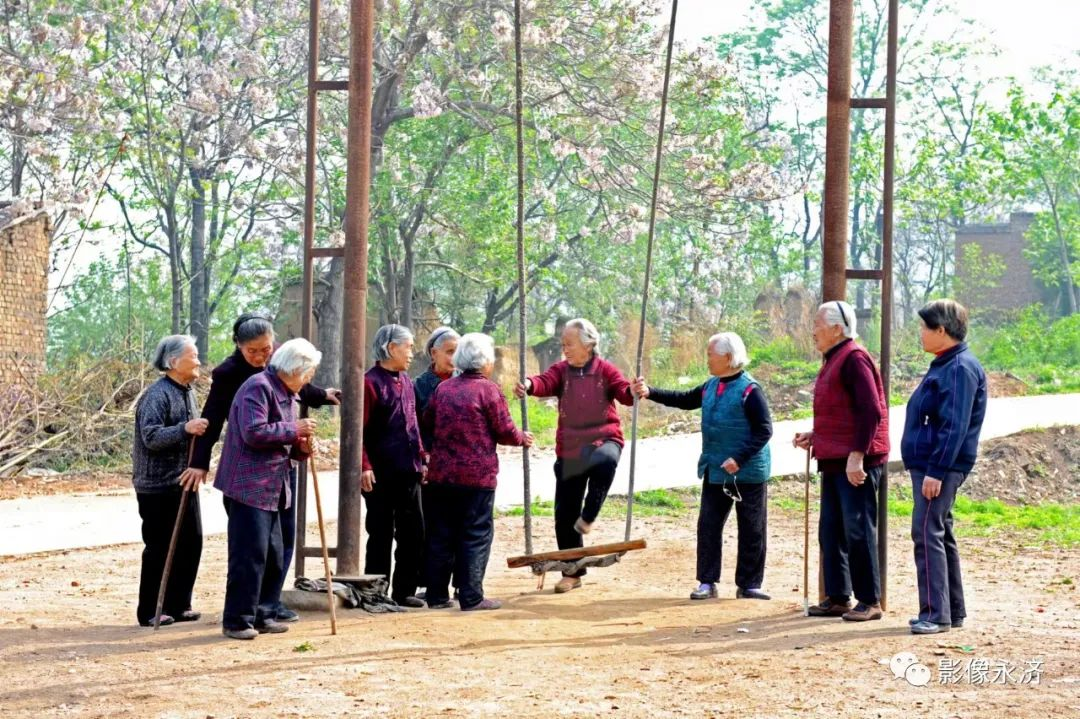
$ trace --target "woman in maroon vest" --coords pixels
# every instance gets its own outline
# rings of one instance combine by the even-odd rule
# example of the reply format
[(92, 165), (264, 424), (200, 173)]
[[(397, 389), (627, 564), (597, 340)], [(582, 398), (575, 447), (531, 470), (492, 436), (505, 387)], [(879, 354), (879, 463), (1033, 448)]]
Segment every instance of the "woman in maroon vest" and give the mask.
[[(888, 408), (880, 374), (868, 352), (855, 342), (856, 320), (852, 306), (835, 300), (821, 305), (815, 319), (813, 333), (815, 344), (825, 359), (815, 382), (813, 431), (795, 435), (795, 446), (812, 450), (822, 477), (819, 535), (826, 599), (808, 610), (811, 616), (839, 616), (850, 622), (881, 619), (879, 572), (877, 554), (877, 493), (882, 469), (889, 455)], [(849, 603), (852, 592), (858, 604), (852, 609)]]
[(396, 537), (395, 565), (391, 587), (391, 597), (405, 607), (423, 607), (423, 601), (416, 597), (424, 542), (424, 533), (420, 485), (426, 469), (426, 459), (417, 419), (415, 394), (412, 382), (406, 372), (412, 360), (414, 339), (410, 330), (402, 325), (390, 324), (379, 328), (374, 338), (372, 350), (376, 364), (365, 373), (364, 424), (361, 488), (367, 508), (366, 528), (368, 533), (365, 573), (390, 576), (392, 546)]
[[(630, 384), (616, 367), (598, 356), (599, 334), (592, 323), (584, 319), (575, 319), (567, 322), (561, 338), (564, 359), (539, 375), (528, 378), (516, 387), (515, 392), (519, 398), (528, 393), (538, 397), (555, 396), (559, 398), (559, 418), (556, 436), (556, 454), (555, 529), (559, 549), (583, 547), (582, 535), (590, 531), (602, 507), (613, 480), (624, 442), (615, 401), (630, 406), (633, 402)], [(563, 593), (581, 586), (582, 570), (565, 577), (555, 585), (555, 592)]]

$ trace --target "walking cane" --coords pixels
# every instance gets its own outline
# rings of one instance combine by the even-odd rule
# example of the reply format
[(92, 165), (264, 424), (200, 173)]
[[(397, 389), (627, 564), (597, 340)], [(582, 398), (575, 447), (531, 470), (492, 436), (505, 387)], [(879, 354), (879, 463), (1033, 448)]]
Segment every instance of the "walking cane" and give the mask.
[(803, 606), (804, 616), (809, 616), (808, 581), (808, 557), (809, 535), (809, 524), (810, 476), (810, 468), (811, 452), (807, 448), (806, 455), (806, 468), (804, 482), (804, 546), (803, 579)]
[[(332, 587), (332, 577), (330, 568), (323, 516), (314, 454), (308, 458), (314, 492), (321, 543), (321, 547), (326, 581), (331, 624), (331, 634), (336, 636), (336, 612), (335, 599)], [(301, 518), (301, 521), (306, 523), (306, 518)]]
[[(172, 565), (180, 531), (188, 502), (188, 490), (185, 486), (181, 492), (180, 504), (172, 533), (157, 597), (155, 614), (153, 622), (154, 632), (159, 629), (162, 610), (168, 580)], [(187, 466), (190, 466), (194, 449), (195, 437), (192, 437), (189, 443)]]

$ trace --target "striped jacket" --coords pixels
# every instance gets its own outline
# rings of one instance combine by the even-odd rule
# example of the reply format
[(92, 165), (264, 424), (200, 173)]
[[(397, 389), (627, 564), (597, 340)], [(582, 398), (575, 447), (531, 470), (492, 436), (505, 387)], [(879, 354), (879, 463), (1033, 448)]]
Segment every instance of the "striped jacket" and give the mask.
[(262, 510), (273, 511), (279, 509), (282, 492), (286, 495), (284, 509), (292, 505), (289, 491), (290, 459), (304, 459), (307, 455), (300, 451), (295, 412), (297, 396), (289, 391), (273, 370), (268, 369), (247, 379), (235, 395), (229, 414), (227, 432), (214, 486), (230, 499)]

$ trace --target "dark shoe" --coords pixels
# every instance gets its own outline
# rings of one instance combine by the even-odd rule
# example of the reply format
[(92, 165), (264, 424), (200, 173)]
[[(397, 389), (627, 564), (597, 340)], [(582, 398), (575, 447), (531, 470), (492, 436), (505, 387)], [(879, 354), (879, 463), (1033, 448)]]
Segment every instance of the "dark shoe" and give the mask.
[(229, 638), (241, 640), (252, 640), (256, 638), (260, 632), (255, 629), (250, 627), (239, 629), (231, 629), (223, 627), (222, 631), (223, 635)]
[(429, 609), (444, 609), (451, 608), (455, 606), (455, 601), (447, 599), (439, 602), (432, 603), (428, 603), (427, 605)]
[(300, 619), (300, 615), (296, 612), (282, 605), (277, 609), (275, 616), (275, 621), (291, 623), (296, 622)]
[(842, 619), (846, 621), (861, 622), (873, 620), (880, 620), (883, 616), (883, 612), (879, 603), (868, 605), (859, 601), (854, 608), (842, 615)]
[(910, 630), (912, 634), (922, 635), (927, 634), (934, 634), (946, 632), (950, 630), (950, 624), (940, 624), (929, 621), (920, 621), (910, 625)]
[[(951, 624), (951, 628), (956, 629), (962, 628), (964, 624), (964, 618), (960, 618), (955, 620)], [(908, 622), (909, 626), (914, 626), (925, 620), (920, 620), (917, 616), (909, 619)]]
[(697, 589), (691, 592), (690, 597), (691, 600), (704, 600), (718, 597), (718, 591), (715, 584), (711, 583), (701, 583)]
[(419, 599), (426, 601), (427, 596), (426, 587), (416, 592), (415, 596)]
[(275, 634), (289, 632), (289, 627), (283, 623), (273, 620), (267, 620), (256, 626), (255, 629), (259, 634), (266, 633)]
[(500, 609), (502, 605), (500, 600), (490, 598), (486, 598), (477, 604), (470, 607), (461, 607), (462, 611), (471, 611), (494, 610)]
[(830, 597), (819, 604), (810, 606), (808, 610), (808, 615), (815, 617), (840, 617), (847, 613), (850, 608), (850, 604), (846, 602), (834, 602)]
[[(172, 615), (162, 614), (160, 618), (159, 626), (165, 626), (172, 625), (176, 620)], [(153, 619), (146, 621), (140, 621), (139, 624), (143, 627), (153, 627), (154, 623)]]
[(410, 595), (399, 599), (394, 600), (401, 606), (411, 608), (423, 608), (425, 605), (425, 601), (415, 596)]
[(188, 609), (182, 612), (173, 614), (174, 622), (189, 622), (198, 621), (201, 617), (201, 613), (193, 610)]
[(459, 599), (459, 589), (455, 587), (452, 597), (455, 601)]
[(771, 600), (771, 596), (757, 588), (747, 588), (749, 589), (738, 588), (736, 594), (736, 598), (766, 600)]

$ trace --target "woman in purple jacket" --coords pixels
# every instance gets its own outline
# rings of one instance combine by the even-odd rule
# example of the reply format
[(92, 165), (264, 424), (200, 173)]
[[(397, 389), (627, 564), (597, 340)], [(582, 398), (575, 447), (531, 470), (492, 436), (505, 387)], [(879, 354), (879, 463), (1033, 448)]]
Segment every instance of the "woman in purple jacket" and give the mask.
[(493, 508), (498, 469), (496, 445), (532, 446), (533, 436), (517, 428), (512, 421), (505, 398), (497, 385), (489, 379), (495, 360), (493, 340), (485, 334), (471, 333), (461, 337), (453, 357), (455, 367), (460, 374), (439, 384), (431, 398), (422, 418), (422, 425), (434, 435), (430, 464), (424, 490), (431, 512), (426, 518), (427, 543), (426, 554), (427, 604), (431, 609), (452, 607), (448, 592), (451, 570), (459, 584), (460, 608), (465, 611), (499, 609), (500, 600), (484, 597), (483, 582), (494, 532)]
[(253, 639), (260, 633), (280, 633), (289, 628), (277, 620), (282, 576), (285, 570), (281, 517), (293, 504), (290, 482), (291, 460), (304, 460), (310, 455), (310, 443), (315, 427), (314, 419), (295, 419), (297, 392), (314, 376), (322, 354), (304, 339), (293, 339), (283, 344), (273, 355), (266, 370), (247, 379), (237, 391), (228, 418), (230, 430), (227, 434), (214, 485), (223, 493), (228, 520), (228, 572), (222, 624), (225, 636), (236, 639)]

